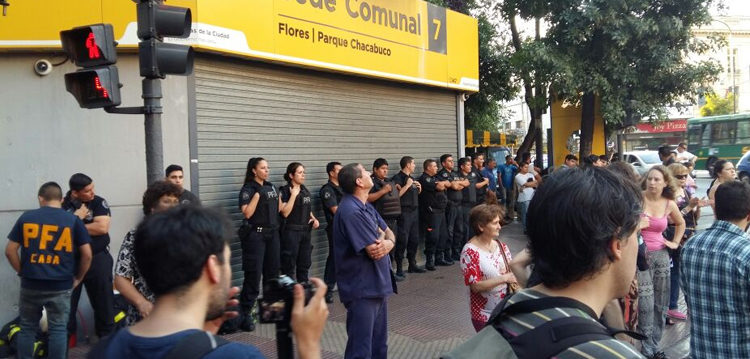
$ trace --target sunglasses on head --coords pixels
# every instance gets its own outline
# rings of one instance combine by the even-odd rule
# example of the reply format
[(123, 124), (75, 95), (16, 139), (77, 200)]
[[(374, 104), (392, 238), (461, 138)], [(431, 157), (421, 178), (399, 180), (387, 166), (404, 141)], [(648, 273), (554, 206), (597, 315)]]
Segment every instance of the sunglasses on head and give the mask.
[(683, 175), (675, 175), (675, 178), (680, 179), (686, 179), (687, 177), (687, 175), (685, 174)]

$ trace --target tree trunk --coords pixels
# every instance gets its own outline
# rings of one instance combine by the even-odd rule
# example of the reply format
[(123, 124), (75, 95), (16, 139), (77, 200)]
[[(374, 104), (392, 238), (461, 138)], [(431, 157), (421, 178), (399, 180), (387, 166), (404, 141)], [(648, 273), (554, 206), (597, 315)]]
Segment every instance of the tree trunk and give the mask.
[(541, 118), (539, 118), (537, 127), (536, 132), (536, 139), (535, 143), (536, 151), (536, 157), (535, 166), (539, 167), (540, 169), (544, 169), (543, 156), (544, 147), (543, 144), (543, 129), (541, 123)]
[[(515, 160), (516, 162), (520, 163), (521, 159), (521, 155), (526, 152), (530, 152), (531, 149), (535, 141), (536, 137), (536, 122), (532, 119), (529, 123), (529, 127), (522, 143), (517, 150)], [(530, 111), (533, 118), (534, 111)]]
[(592, 148), (595, 118), (595, 96), (593, 92), (588, 92), (583, 95), (582, 104), (580, 142), (580, 146), (579, 159), (581, 160), (592, 153)]

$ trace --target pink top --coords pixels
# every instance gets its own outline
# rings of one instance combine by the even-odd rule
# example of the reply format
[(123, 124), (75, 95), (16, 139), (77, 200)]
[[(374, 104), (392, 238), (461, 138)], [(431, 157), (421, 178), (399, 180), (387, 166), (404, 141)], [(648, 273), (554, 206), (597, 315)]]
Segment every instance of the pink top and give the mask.
[(660, 250), (666, 247), (664, 243), (664, 238), (662, 234), (666, 229), (668, 225), (668, 210), (669, 201), (667, 201), (667, 205), (663, 216), (659, 218), (651, 216), (644, 212), (643, 215), (649, 218), (649, 226), (641, 231), (642, 237), (649, 251), (655, 251)]

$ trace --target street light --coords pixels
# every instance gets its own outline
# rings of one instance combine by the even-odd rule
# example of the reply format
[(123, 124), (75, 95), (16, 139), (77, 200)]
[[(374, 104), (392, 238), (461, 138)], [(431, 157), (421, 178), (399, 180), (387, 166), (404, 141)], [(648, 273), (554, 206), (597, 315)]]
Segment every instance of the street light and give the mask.
[(726, 22), (717, 19), (713, 19), (713, 21), (718, 22), (726, 26), (729, 32), (729, 36), (727, 44), (730, 56), (731, 62), (731, 72), (732, 84), (733, 106), (733, 114), (737, 114), (737, 100), (736, 77), (736, 57), (732, 49), (731, 44), (733, 32), (730, 26)]

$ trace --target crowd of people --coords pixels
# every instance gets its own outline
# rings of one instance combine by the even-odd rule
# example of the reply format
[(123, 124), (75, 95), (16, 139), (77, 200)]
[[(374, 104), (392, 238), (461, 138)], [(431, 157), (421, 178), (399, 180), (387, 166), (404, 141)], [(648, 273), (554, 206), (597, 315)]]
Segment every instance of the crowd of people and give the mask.
[[(66, 357), (66, 332), (75, 332), (75, 312), (81, 285), (85, 285), (94, 310), (97, 336), (107, 339), (91, 353), (108, 357), (158, 357), (182, 352), (192, 342), (211, 356), (260, 357), (253, 347), (227, 343), (214, 335), (226, 319), (237, 317), (241, 330), (254, 331), (261, 286), (283, 274), (318, 288), (307, 307), (296, 299), (291, 323), (301, 357), (319, 357), (319, 341), (335, 286), (347, 313), (346, 358), (387, 358), (387, 298), (398, 291), (397, 284), (408, 275), (423, 273), (459, 263), (469, 295), (470, 320), (480, 336), (489, 328), (509, 341), (515, 352), (525, 352), (516, 346), (532, 337), (537, 327), (553, 326), (560, 317), (599, 319), (611, 326), (640, 333), (640, 353), (649, 358), (665, 358), (659, 344), (663, 328), (671, 320), (684, 320), (688, 317), (676, 307), (681, 287), (690, 309), (693, 349), (710, 357), (718, 342), (720, 353), (750, 353), (750, 348), (736, 342), (748, 339), (742, 292), (750, 283), (730, 283), (732, 275), (744, 277), (746, 262), (720, 260), (709, 239), (731, 237), (733, 242), (721, 248), (728, 259), (750, 255), (750, 247), (735, 238), (744, 237), (750, 214), (750, 186), (735, 181), (732, 162), (717, 161), (714, 181), (703, 200), (697, 196), (689, 167), (664, 157), (665, 166), (654, 166), (639, 179), (630, 165), (593, 156), (585, 158), (580, 169), (575, 155), (566, 156), (564, 164), (545, 177), (525, 153), (520, 164), (508, 155), (502, 165), (480, 154), (456, 159), (447, 154), (422, 162), (423, 173), (417, 178), (415, 159), (404, 155), (396, 175), (390, 175), (388, 160), (376, 158), (370, 172), (361, 164), (327, 163), (328, 182), (319, 189), (329, 247), (324, 279), (311, 278), (311, 231), (323, 225), (313, 212), (312, 193), (305, 185), (305, 165), (295, 161), (287, 166), (281, 188), (270, 182), (269, 162), (259, 156), (249, 159), (237, 205), (244, 219), (239, 230), (244, 276), (243, 288), (231, 288), (227, 227), (223, 216), (201, 207), (197, 197), (182, 187), (182, 167), (169, 165), (164, 180), (151, 184), (143, 195), (144, 221), (126, 235), (115, 263), (108, 251), (110, 210), (105, 200), (95, 195), (92, 178), (80, 173), (72, 176), (64, 199), (60, 186), (50, 181), (38, 190), (40, 209), (25, 213), (10, 232), (6, 255), (22, 279), (20, 357), (29, 357), (42, 307), (48, 309), (50, 357)], [(617, 357), (640, 358), (641, 354), (606, 331), (607, 336), (581, 342), (551, 353), (582, 352), (597, 358)], [(717, 297), (706, 286), (705, 270), (695, 266), (713, 266), (711, 280), (726, 280), (736, 307), (722, 314), (711, 304)], [(500, 228), (515, 219), (514, 211), (530, 240), (528, 248), (514, 256), (500, 238)], [(129, 329), (115, 332), (112, 282), (129, 304), (125, 321)], [(714, 206), (717, 222), (706, 232), (695, 234), (701, 206)], [(720, 314), (732, 316), (731, 327), (738, 331), (716, 339), (716, 332), (693, 326), (720, 326)], [(424, 240), (425, 264), (416, 263), (420, 240)], [(294, 296), (304, 296), (299, 285)], [(543, 304), (531, 304), (549, 296)]]

